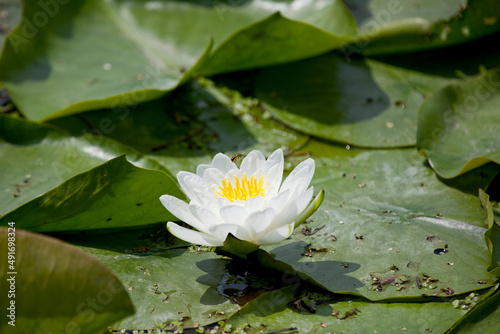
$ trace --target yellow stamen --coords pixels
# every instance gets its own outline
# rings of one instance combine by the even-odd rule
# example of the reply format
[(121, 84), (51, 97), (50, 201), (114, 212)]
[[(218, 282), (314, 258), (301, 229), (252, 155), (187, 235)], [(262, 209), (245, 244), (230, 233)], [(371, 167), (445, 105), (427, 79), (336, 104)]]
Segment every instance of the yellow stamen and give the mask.
[(249, 199), (260, 195), (265, 196), (265, 192), (267, 187), (264, 187), (264, 176), (261, 176), (259, 180), (253, 174), (249, 181), (245, 173), (244, 173), (240, 180), (237, 176), (234, 176), (235, 180), (235, 185), (233, 186), (230, 181), (227, 177), (221, 180), (222, 185), (216, 193), (220, 196), (226, 198), (232, 202), (236, 200), (240, 200), (245, 201)]

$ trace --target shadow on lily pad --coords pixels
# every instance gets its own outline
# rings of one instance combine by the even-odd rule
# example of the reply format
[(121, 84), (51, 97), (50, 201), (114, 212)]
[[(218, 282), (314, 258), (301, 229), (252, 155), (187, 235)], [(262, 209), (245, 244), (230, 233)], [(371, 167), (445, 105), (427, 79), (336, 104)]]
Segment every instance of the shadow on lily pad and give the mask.
[(304, 261), (304, 252), (307, 245), (304, 241), (300, 241), (281, 246), (272, 250), (269, 253), (261, 249), (255, 252), (257, 260), (264, 266), (278, 270), (288, 275), (292, 275), (296, 278), (310, 283), (335, 293), (351, 293), (358, 294), (357, 289), (366, 285), (355, 278), (347, 275), (362, 268), (360, 264), (351, 262), (329, 261)]

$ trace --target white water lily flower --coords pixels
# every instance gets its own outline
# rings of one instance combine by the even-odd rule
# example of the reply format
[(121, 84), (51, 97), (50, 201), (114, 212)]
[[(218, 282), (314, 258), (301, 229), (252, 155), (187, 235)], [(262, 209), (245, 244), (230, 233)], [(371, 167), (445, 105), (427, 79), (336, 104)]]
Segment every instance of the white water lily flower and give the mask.
[(190, 200), (189, 204), (170, 195), (162, 195), (160, 199), (165, 208), (178, 218), (197, 230), (189, 229), (172, 222), (167, 223), (168, 230), (177, 237), (194, 244), (210, 246), (222, 246), (230, 233), (238, 239), (261, 245), (273, 244), (284, 240), (292, 234), (296, 218), (305, 210), (313, 197), (313, 187), (308, 188), (314, 173), (315, 161), (309, 158), (298, 165), (282, 183), (284, 160), (282, 149), (278, 149), (266, 160), (263, 154), (256, 150), (249, 153), (242, 161), (239, 168), (228, 156), (220, 153), (215, 156), (210, 165), (204, 164), (198, 166), (196, 174), (182, 171), (176, 174), (181, 188)]

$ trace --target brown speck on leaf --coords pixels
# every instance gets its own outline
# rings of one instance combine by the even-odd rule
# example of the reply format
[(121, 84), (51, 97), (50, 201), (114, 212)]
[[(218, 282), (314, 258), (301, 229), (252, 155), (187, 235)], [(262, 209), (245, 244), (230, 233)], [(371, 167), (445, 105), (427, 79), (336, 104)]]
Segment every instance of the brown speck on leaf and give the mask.
[(382, 285), (386, 285), (391, 283), (398, 277), (405, 275), (404, 273), (400, 273), (390, 277), (386, 278), (380, 280), (380, 284)]
[(441, 240), (438, 236), (432, 235), (426, 235), (426, 240), (430, 242), (438, 241), (442, 241)]

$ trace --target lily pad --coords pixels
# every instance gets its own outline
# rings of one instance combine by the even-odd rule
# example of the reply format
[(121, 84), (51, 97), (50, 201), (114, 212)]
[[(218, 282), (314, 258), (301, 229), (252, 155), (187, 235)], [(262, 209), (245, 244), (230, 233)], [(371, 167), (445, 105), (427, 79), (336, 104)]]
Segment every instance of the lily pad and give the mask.
[(432, 75), (428, 75), (369, 59), (347, 60), (334, 52), (322, 56), (294, 63), (263, 69), (258, 75), (256, 81), (256, 93), (259, 98), (266, 102), (269, 109), (277, 118), (296, 130), (325, 139), (362, 147), (401, 147), (415, 145), (417, 110), (427, 94), (443, 86), (449, 80)]
[[(48, 6), (44, 3), (25, 1), (22, 23), (8, 35), (0, 60), (0, 77), (20, 110), (30, 119), (43, 121), (87, 110), (132, 105), (159, 97), (183, 83), (205, 64), (214, 43), (218, 47), (211, 58), (211, 63), (203, 67), (204, 74), (267, 65), (303, 58), (321, 53), (352, 40), (356, 30), (354, 19), (339, 0), (321, 6), (323, 10), (317, 13), (311, 10), (294, 10), (299, 0), (286, 4), (278, 1), (254, 2), (249, 6), (187, 1), (154, 2), (88, 0)], [(292, 52), (282, 52), (282, 48), (295, 46), (294, 35), (299, 40), (314, 42), (313, 46), (294, 48)], [(260, 36), (260, 43), (246, 44), (248, 39)], [(276, 9), (290, 15), (291, 20), (276, 13)], [(336, 14), (334, 24), (326, 18)]]
[(161, 99), (154, 100), (131, 107), (122, 107), (115, 110), (111, 109), (92, 111), (48, 121), (48, 123), (71, 132), (74, 136), (79, 136), (83, 133), (92, 133), (111, 138), (133, 148), (161, 164), (174, 174), (180, 171), (194, 171), (197, 165), (210, 161), (215, 153), (222, 152), (232, 156), (239, 153), (245, 154), (255, 149), (262, 151), (267, 157), (278, 147), (282, 147), (286, 154), (295, 152), (308, 142), (309, 137), (292, 130), (266, 115), (262, 110), (258, 100), (241, 96), (238, 92), (215, 86), (210, 80), (204, 79), (197, 82), (187, 84)]
[[(336, 293), (345, 293), (364, 296), (372, 300), (419, 298), (423, 296), (448, 296), (450, 289), (456, 294), (477, 290), (493, 285), (497, 278), (486, 270), (490, 259), (488, 249), (484, 243), (485, 217), (477, 197), (463, 193), (440, 182), (434, 173), (425, 166), (423, 157), (412, 155), (413, 150), (370, 151), (355, 151), (310, 144), (312, 154), (317, 152), (316, 161), (317, 166), (312, 185), (324, 187), (326, 196), (322, 206), (312, 217), (313, 222), (305, 226), (303, 231), (296, 229), (291, 239), (279, 245), (262, 247), (278, 261), (267, 265), (283, 270), (287, 268), (296, 271), (304, 279)], [(403, 274), (409, 279), (403, 284), (397, 285), (394, 280)], [(419, 282), (433, 282), (422, 286)]]
[[(314, 314), (298, 301), (295, 306), (293, 302), (298, 300), (299, 293), (296, 286), (290, 286), (266, 294), (252, 301), (243, 307), (240, 311), (229, 318), (228, 323), (234, 328), (264, 328), (269, 331), (294, 330), (301, 333), (312, 332), (316, 333), (341, 332), (375, 332), (382, 333), (421, 332), (443, 333), (458, 319), (465, 313), (453, 307), (450, 301), (442, 300), (426, 303), (372, 303), (360, 298), (339, 299), (331, 296), (324, 296), (317, 305), (313, 301), (309, 301), (310, 307), (314, 309)], [(300, 307), (300, 312), (296, 306)], [(314, 299), (314, 293), (311, 298)]]
[[(164, 210), (158, 199), (162, 194), (171, 193), (182, 198), (182, 193), (176, 182), (166, 169), (153, 160), (147, 158), (108, 139), (88, 135), (77, 138), (68, 136), (61, 132), (51, 128), (27, 121), (1, 116), (0, 120), (1, 136), (12, 143), (0, 142), (0, 153), (5, 179), (10, 182), (4, 185), (2, 214), (0, 224), (5, 225), (10, 221), (17, 221), (20, 228), (38, 231), (78, 230), (150, 224), (175, 218)], [(127, 161), (123, 153), (128, 153), (134, 163), (150, 169), (139, 168)]]
[(5, 225), (11, 221), (17, 221), (20, 228), (41, 232), (65, 231), (138, 226), (152, 224), (163, 220), (174, 219), (157, 202), (159, 197), (164, 194), (174, 194), (182, 198), (183, 194), (177, 184), (169, 175), (157, 170), (148, 170), (137, 167), (127, 161), (125, 156), (120, 156), (88, 171), (77, 175), (57, 187), (4, 215), (0, 219), (0, 224)]
[(492, 161), (500, 165), (500, 133), (498, 125), (498, 112), (497, 107), (500, 102), (500, 69), (496, 68), (475, 76), (448, 85), (435, 93), (421, 105), (418, 116), (418, 126), (417, 141), (418, 147), (426, 153), (429, 159), (429, 164), (435, 169), (436, 173), (445, 178), (452, 178)]
[(114, 324), (112, 328), (116, 330), (123, 329), (153, 329), (166, 328), (177, 321), (181, 323), (187, 323), (186, 328), (195, 323), (206, 325), (224, 319), (239, 309), (238, 305), (233, 303), (227, 298), (219, 294), (217, 288), (226, 270), (229, 260), (221, 258), (211, 251), (189, 251), (185, 249), (169, 249), (153, 248), (140, 253), (127, 253), (96, 248), (86, 247), (82, 245), (82, 249), (97, 258), (108, 266), (118, 277), (127, 289), (136, 308), (136, 315)]
[(498, 2), (491, 0), (468, 1), (464, 0), (456, 0), (440, 3), (430, 0), (419, 1), (417, 4), (409, 0), (397, 1), (380, 1), (376, 0), (366, 1), (349, 0), (345, 3), (352, 11), (358, 23), (360, 38), (343, 52), (348, 55), (354, 52), (367, 55), (401, 53), (443, 47), (466, 42), (486, 36), (500, 29), (500, 8)]
[[(4, 295), (1, 299), (1, 307), (5, 310), (13, 305), (13, 318), (0, 321), (0, 328), (3, 333), (10, 333), (13, 328), (18, 333), (41, 333), (71, 331), (92, 334), (105, 329), (113, 323), (134, 313), (134, 308), (128, 295), (122, 284), (114, 274), (98, 260), (75, 247), (59, 240), (19, 229), (18, 223), (12, 222), (9, 228), (0, 227), (0, 237), (2, 241), (0, 270)], [(8, 261), (8, 251), (13, 255), (13, 259)], [(12, 237), (12, 246), (6, 241)], [(9, 290), (13, 295), (6, 295)], [(6, 322), (13, 321), (11, 325)]]

